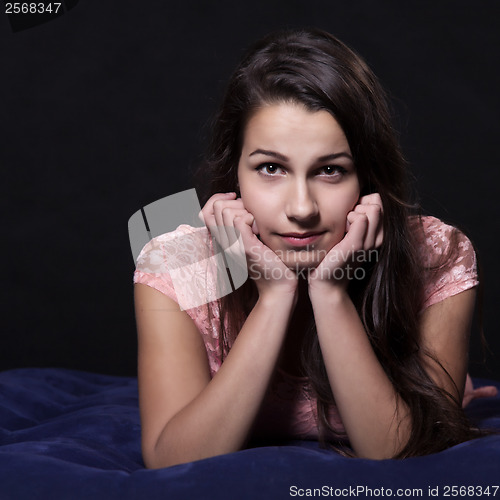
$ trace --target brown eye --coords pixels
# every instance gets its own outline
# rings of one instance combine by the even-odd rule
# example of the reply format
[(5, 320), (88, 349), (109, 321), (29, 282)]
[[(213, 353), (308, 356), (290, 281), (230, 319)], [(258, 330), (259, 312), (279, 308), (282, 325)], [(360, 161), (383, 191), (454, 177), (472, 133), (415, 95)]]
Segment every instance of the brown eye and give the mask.
[(321, 169), (327, 176), (332, 176), (336, 174), (341, 175), (345, 174), (348, 171), (342, 167), (333, 165), (329, 165), (324, 167)]
[(271, 176), (277, 173), (278, 173), (281, 168), (279, 165), (268, 163), (264, 164), (262, 164), (258, 166), (256, 170), (260, 172), (261, 174)]

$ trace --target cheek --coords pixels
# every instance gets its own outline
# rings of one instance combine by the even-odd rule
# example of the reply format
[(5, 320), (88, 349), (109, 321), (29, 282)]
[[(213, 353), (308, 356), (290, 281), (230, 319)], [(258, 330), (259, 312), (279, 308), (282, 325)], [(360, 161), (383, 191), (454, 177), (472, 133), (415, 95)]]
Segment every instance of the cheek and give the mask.
[(245, 209), (254, 216), (256, 228), (259, 237), (266, 245), (268, 242), (268, 236), (271, 231), (276, 218), (274, 214), (276, 214), (276, 210), (269, 205), (269, 196), (266, 197), (262, 196), (253, 196), (255, 195), (248, 196), (249, 193), (244, 191), (241, 194), (242, 199)]
[(345, 197), (343, 201), (344, 205), (345, 217), (351, 211), (352, 211), (359, 201), (360, 195), (361, 197), (359, 182), (356, 182), (352, 189), (348, 192), (347, 192)]
[(265, 192), (257, 187), (247, 183), (240, 186), (241, 199), (242, 199), (245, 209), (257, 218), (271, 210), (272, 198)]
[(255, 198), (251, 198), (251, 201), (245, 203), (245, 198), (242, 197), (243, 203), (246, 210), (254, 216), (257, 225), (260, 231), (265, 229), (268, 224), (267, 223), (269, 219), (269, 211), (263, 203), (259, 203)]
[(342, 196), (335, 197), (328, 205), (327, 212), (332, 215), (330, 217), (332, 221), (345, 221), (348, 213), (352, 211), (357, 204), (359, 200), (359, 193), (354, 192), (352, 193), (347, 193)]

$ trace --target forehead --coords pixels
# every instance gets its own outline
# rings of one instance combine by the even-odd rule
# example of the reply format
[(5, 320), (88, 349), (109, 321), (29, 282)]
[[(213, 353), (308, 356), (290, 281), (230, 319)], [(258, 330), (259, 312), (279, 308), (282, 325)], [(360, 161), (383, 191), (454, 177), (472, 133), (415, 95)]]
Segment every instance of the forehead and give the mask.
[(331, 114), (325, 110), (315, 111), (310, 111), (300, 104), (283, 103), (263, 106), (252, 115), (247, 123), (244, 133), (243, 142), (243, 149), (256, 148), (278, 149), (283, 154), (298, 152), (304, 148), (322, 155), (343, 151), (350, 152), (349, 145), (342, 128)]

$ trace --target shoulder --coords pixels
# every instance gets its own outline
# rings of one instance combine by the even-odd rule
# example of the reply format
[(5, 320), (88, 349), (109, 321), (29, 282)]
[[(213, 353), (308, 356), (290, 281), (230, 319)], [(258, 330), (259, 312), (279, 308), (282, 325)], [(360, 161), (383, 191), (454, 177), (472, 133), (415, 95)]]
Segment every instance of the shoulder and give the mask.
[(410, 226), (419, 258), (424, 265), (432, 267), (443, 264), (450, 265), (450, 258), (456, 257), (459, 262), (463, 260), (467, 256), (475, 258), (475, 254), (473, 244), (465, 234), (455, 227), (445, 223), (436, 217), (430, 216), (423, 216), (410, 218)]
[(186, 225), (181, 225), (174, 231), (155, 237), (146, 244), (138, 256), (136, 269), (134, 275), (134, 282), (148, 285), (162, 292), (175, 300), (183, 310), (189, 309), (212, 302), (215, 297), (214, 293), (216, 280), (216, 263), (214, 262), (211, 235), (206, 227), (197, 228)]
[(421, 217), (411, 217), (410, 224), (419, 258), (423, 260), (423, 263), (429, 266), (434, 266), (440, 261), (442, 256), (446, 256), (454, 244), (458, 244), (459, 240), (466, 241), (472, 247), (470, 240), (455, 227), (447, 224), (435, 217), (431, 216), (423, 216)]
[(453, 226), (447, 224), (435, 217), (429, 216), (411, 218), (410, 224), (414, 238), (418, 260), (423, 269), (424, 283), (423, 309), (446, 298), (478, 285), (477, 266), (476, 256), (472, 242), (465, 234)]
[(187, 262), (194, 261), (207, 255), (211, 250), (211, 241), (208, 229), (205, 227), (196, 228), (188, 225), (180, 225), (176, 230), (158, 236), (149, 241), (142, 249), (137, 259), (137, 270), (150, 273), (162, 273), (169, 270), (167, 268), (175, 268), (181, 266)]

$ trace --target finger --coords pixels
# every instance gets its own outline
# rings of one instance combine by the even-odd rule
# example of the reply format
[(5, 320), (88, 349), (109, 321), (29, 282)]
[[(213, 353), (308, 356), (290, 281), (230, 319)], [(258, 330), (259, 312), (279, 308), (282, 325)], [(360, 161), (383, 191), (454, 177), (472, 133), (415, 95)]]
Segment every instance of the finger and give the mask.
[(364, 244), (364, 250), (368, 250), (380, 245), (382, 241), (382, 217), (381, 206), (377, 204), (367, 204), (363, 205), (357, 205), (355, 208), (355, 213), (364, 214), (368, 217), (368, 228)]
[(352, 212), (349, 212), (346, 217), (346, 223), (345, 232), (347, 233), (349, 231), (350, 225), (351, 223), (349, 219), (349, 214)]
[(357, 212), (352, 211), (348, 213), (346, 219), (346, 234), (349, 230), (351, 225), (357, 217)]
[[(261, 233), (260, 232), (259, 230), (256, 222), (254, 218), (254, 221), (251, 227), (252, 227), (252, 231), (257, 235)], [(240, 202), (242, 207), (249, 213), (250, 213), (246, 208), (244, 205), (242, 198), (237, 198), (236, 201)]]
[(252, 225), (252, 230), (256, 235), (260, 234), (260, 231), (259, 230), (256, 222), (254, 218), (254, 221)]
[(474, 399), (479, 398), (495, 397), (498, 393), (498, 389), (494, 386), (482, 386), (484, 387), (480, 387), (473, 390), (473, 397)]
[(466, 388), (463, 399), (462, 403), (462, 407), (465, 408), (472, 400), (481, 398), (496, 397), (498, 394), (498, 389), (494, 386), (488, 386), (480, 387), (476, 389), (472, 389), (472, 383), (469, 389), (466, 385)]
[(381, 197), (379, 193), (371, 193), (371, 194), (361, 197), (359, 201), (359, 205), (375, 205), (379, 207), (380, 213), (380, 220), (376, 234), (375, 238), (374, 247), (377, 248), (381, 246), (383, 241), (383, 215), (384, 211)]
[(207, 213), (213, 213), (213, 207), (215, 202), (222, 200), (228, 200), (235, 199), (236, 197), (236, 193), (232, 192), (228, 192), (230, 193), (217, 193), (211, 196), (207, 202), (206, 203), (202, 210), (202, 212)]
[(364, 196), (359, 199), (358, 204), (362, 205), (367, 204), (367, 205), (372, 204), (379, 205), (383, 212), (383, 205), (382, 200), (379, 194), (380, 193), (372, 193)]
[(214, 200), (212, 207), (213, 214), (217, 225), (222, 226), (224, 222), (223, 219), (222, 212), (225, 208), (229, 208), (244, 209), (243, 203), (242, 203), (241, 199), (225, 199), (221, 198), (223, 199), (218, 199)]
[[(227, 239), (222, 247), (226, 258), (226, 262), (232, 273), (239, 272), (239, 270), (247, 269), (247, 259), (245, 251), (245, 247), (240, 230), (236, 228), (235, 223), (236, 219), (248, 216), (250, 214), (245, 209), (239, 208), (225, 207), (222, 211), (222, 213), (224, 224), (222, 228), (227, 236)], [(247, 274), (245, 274), (241, 279), (246, 280)], [(236, 275), (233, 274), (233, 280)]]
[(234, 219), (234, 226), (237, 230), (241, 236), (245, 252), (248, 257), (253, 260), (258, 260), (259, 256), (255, 248), (262, 244), (253, 231), (252, 226), (254, 222), (254, 218), (253, 215), (247, 212), (247, 214), (240, 216), (236, 216)]
[(243, 216), (249, 213), (246, 210), (242, 208), (224, 207), (222, 210), (222, 214), (223, 226), (226, 233), (228, 239), (227, 244), (227, 248), (231, 247), (238, 239), (237, 231), (234, 226), (234, 221), (235, 217), (239, 216)]
[(228, 248), (231, 243), (231, 230), (228, 234), (228, 227), (232, 227), (232, 218), (230, 222), (228, 214), (225, 221), (224, 219), (224, 211), (232, 208), (235, 209), (244, 210), (241, 199), (232, 200), (234, 199), (221, 199), (216, 199), (213, 203), (213, 215), (216, 228), (214, 232), (218, 235), (217, 239), (224, 248)]
[(360, 211), (350, 211), (347, 216), (347, 220), (350, 224), (351, 225), (356, 221), (361, 218), (362, 219), (367, 218), (366, 214), (364, 212)]
[[(237, 198), (234, 202), (239, 204), (234, 206), (242, 207), (245, 211), (245, 212), (250, 213), (246, 208), (244, 205), (243, 201), (241, 198)], [(260, 234), (257, 223), (254, 218), (254, 221), (252, 225), (252, 230), (256, 235)]]
[(236, 193), (232, 192), (228, 193), (217, 193), (211, 196), (202, 209), (198, 215), (202, 222), (207, 226), (214, 225), (215, 221), (214, 216), (214, 211), (213, 204), (218, 200), (228, 200), (236, 198)]
[(347, 217), (350, 224), (349, 230), (344, 238), (337, 246), (337, 248), (344, 261), (347, 261), (353, 253), (364, 248), (364, 243), (368, 226), (368, 219), (365, 213), (350, 212)]
[(231, 207), (236, 208), (245, 209), (243, 202), (241, 198), (233, 199), (226, 199), (220, 198), (213, 201), (212, 206), (212, 211), (215, 213), (225, 207)]
[(222, 210), (224, 205), (224, 200), (219, 199), (214, 201), (213, 206), (213, 216), (215, 220), (215, 227), (209, 229), (214, 233), (218, 242), (222, 248), (228, 248), (228, 238), (224, 226), (222, 214)]

